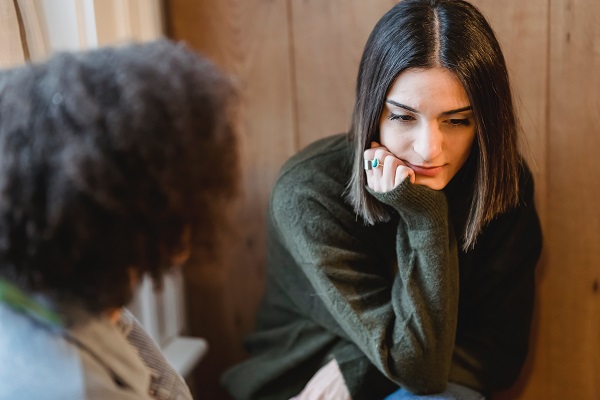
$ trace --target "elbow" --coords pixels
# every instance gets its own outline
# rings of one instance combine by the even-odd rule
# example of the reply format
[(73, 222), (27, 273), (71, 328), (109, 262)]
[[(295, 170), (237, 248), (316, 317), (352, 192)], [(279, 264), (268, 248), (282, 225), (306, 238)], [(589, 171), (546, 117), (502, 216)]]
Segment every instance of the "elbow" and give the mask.
[(419, 357), (419, 359), (413, 359), (412, 362), (407, 362), (406, 358), (401, 362), (397, 364), (392, 379), (406, 390), (417, 395), (430, 395), (445, 392), (448, 380), (450, 363), (443, 357)]
[(441, 393), (446, 390), (447, 382), (447, 375), (431, 370), (423, 370), (417, 375), (413, 375), (408, 379), (404, 379), (404, 383), (403, 385), (405, 389), (416, 395), (429, 395)]

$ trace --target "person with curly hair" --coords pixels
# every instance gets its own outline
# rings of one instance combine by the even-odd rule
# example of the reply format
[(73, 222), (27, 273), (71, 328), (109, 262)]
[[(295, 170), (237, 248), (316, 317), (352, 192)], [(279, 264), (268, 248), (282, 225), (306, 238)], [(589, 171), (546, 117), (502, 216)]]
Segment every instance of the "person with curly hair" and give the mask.
[(124, 306), (129, 303), (141, 277), (148, 274), (159, 286), (163, 275), (186, 260), (194, 242), (208, 249), (223, 214), (223, 201), (235, 195), (236, 158), (228, 159), (227, 168), (220, 166), (221, 154), (235, 152), (235, 137), (231, 118), (234, 94), (230, 80), (208, 61), (183, 45), (164, 40), (79, 53), (60, 53), (41, 64), (32, 64), (0, 72), (0, 326), (0, 399), (191, 399), (187, 385), (168, 364), (158, 349)]

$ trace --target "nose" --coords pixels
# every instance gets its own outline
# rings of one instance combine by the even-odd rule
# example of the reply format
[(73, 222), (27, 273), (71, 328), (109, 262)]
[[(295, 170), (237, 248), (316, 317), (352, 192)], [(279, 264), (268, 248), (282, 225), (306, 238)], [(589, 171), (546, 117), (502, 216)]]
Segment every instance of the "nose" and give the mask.
[(425, 123), (418, 131), (413, 143), (413, 149), (424, 161), (429, 162), (435, 160), (442, 152), (443, 133), (440, 130), (436, 123)]

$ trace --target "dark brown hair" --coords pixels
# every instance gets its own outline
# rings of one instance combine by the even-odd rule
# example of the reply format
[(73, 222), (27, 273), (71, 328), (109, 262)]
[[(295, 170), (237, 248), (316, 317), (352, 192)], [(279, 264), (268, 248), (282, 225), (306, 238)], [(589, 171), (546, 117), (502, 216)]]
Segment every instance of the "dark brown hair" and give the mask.
[(470, 211), (462, 242), (464, 250), (473, 247), (482, 228), (498, 214), (516, 205), (518, 198), (518, 174), (520, 159), (518, 151), (518, 123), (515, 113), (506, 65), (501, 49), (489, 24), (480, 12), (471, 4), (458, 0), (403, 0), (387, 12), (376, 25), (365, 46), (358, 73), (355, 104), (351, 128), (349, 134), (355, 145), (352, 177), (348, 187), (348, 198), (359, 215), (369, 224), (389, 220), (389, 215), (385, 208), (365, 190), (366, 179), (363, 167), (363, 153), (373, 141), (379, 141), (379, 123), (386, 95), (398, 75), (408, 68), (426, 68), (441, 67), (450, 71), (460, 80), (470, 100), (477, 126), (476, 138), (469, 167), (475, 168), (475, 180)]
[[(133, 267), (140, 275), (146, 273), (158, 281), (171, 264), (173, 257), (182, 251), (184, 232), (191, 228), (192, 237), (202, 230), (211, 230), (216, 226), (221, 200), (234, 194), (236, 166), (234, 133), (230, 121), (232, 90), (229, 80), (208, 61), (182, 45), (162, 40), (147, 44), (135, 44), (119, 48), (108, 48), (82, 53), (61, 53), (40, 64), (28, 65), (0, 73), (0, 276), (29, 292), (44, 293), (64, 301), (79, 301), (94, 312), (125, 305), (132, 295), (129, 271)], [(227, 155), (227, 168), (221, 167), (223, 155)]]

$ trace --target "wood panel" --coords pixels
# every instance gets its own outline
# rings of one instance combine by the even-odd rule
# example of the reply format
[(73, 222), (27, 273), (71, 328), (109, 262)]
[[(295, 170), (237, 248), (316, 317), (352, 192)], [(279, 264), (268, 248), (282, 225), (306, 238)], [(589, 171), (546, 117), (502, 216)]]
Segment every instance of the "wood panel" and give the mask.
[[(492, 0), (475, 0), (471, 2), (479, 8), (491, 24), (502, 47), (506, 60), (512, 85), (514, 99), (523, 130), (521, 150), (533, 172), (536, 188), (536, 204), (544, 229), (547, 224), (547, 171), (546, 167), (547, 145), (548, 72), (548, 42), (549, 6), (547, 0), (540, 0), (500, 2)], [(543, 382), (536, 378), (533, 369), (538, 367), (538, 357), (543, 348), (539, 345), (543, 342), (548, 323), (541, 315), (541, 305), (545, 299), (538, 291), (536, 310), (534, 316), (531, 339), (531, 350), (527, 361), (519, 380), (513, 388), (495, 396), (498, 399), (512, 399), (519, 398), (540, 399), (537, 394)], [(538, 266), (538, 286), (542, 284), (546, 249)]]
[(350, 120), (355, 98), (356, 79), (361, 55), (368, 36), (376, 23), (397, 1), (389, 0), (374, 0), (367, 2), (360, 0), (313, 0), (295, 1), (289, 0), (292, 13), (291, 21), (293, 28), (293, 51), (295, 71), (294, 82), (297, 94), (296, 100), (297, 104), (298, 145), (300, 149), (315, 140), (326, 136), (347, 131), (350, 125)]
[(482, 11), (492, 26), (502, 47), (506, 60), (512, 85), (514, 99), (523, 129), (521, 150), (533, 172), (536, 185), (536, 197), (538, 210), (543, 223), (545, 223), (546, 191), (546, 155), (547, 139), (546, 118), (548, 98), (548, 25), (549, 13), (548, 0), (511, 1), (501, 2), (493, 0), (475, 0), (471, 2)]
[(25, 34), (24, 38), (26, 39), (29, 56), (29, 60), (34, 62), (44, 60), (49, 54), (49, 47), (47, 30), (45, 21), (42, 14), (43, 8), (38, 0), (17, 0), (16, 3), (19, 9), (22, 23)]
[(13, 67), (22, 64), (25, 60), (26, 56), (24, 51), (18, 19), (14, 0), (0, 0), (0, 68), (4, 68)]
[[(236, 77), (240, 95), (240, 108), (238, 113), (241, 174), (241, 194), (229, 212), (234, 225), (222, 237), (222, 246), (218, 249), (216, 258), (197, 259), (187, 270), (187, 282), (192, 333), (207, 338), (211, 349), (199, 368), (197, 385), (202, 398), (211, 399), (227, 398), (217, 383), (223, 370), (246, 356), (241, 347), (242, 338), (253, 328), (255, 313), (263, 291), (265, 259), (265, 214), (271, 187), (283, 162), (295, 152), (295, 132), (292, 102), (293, 94), (292, 89), (288, 16), (289, 12), (286, 0), (234, 0), (190, 2), (186, 0), (172, 0), (166, 3), (168, 30), (172, 37), (184, 40), (216, 62)], [(233, 147), (232, 154), (223, 154), (223, 164), (218, 168), (227, 168), (228, 159), (235, 156)]]
[[(93, 3), (96, 20), (97, 41), (99, 46), (125, 43), (133, 40), (140, 41), (152, 40), (163, 35), (163, 22), (161, 17), (162, 9), (162, 4), (160, 0), (100, 0)], [(78, 4), (79, 13), (82, 14), (82, 4)]]
[(540, 335), (531, 383), (525, 392), (526, 398), (569, 399), (597, 399), (600, 392), (600, 212), (597, 205), (600, 194), (600, 180), (595, 174), (597, 153), (600, 149), (600, 3), (595, 0), (551, 0), (549, 83), (547, 193), (546, 266), (541, 282), (540, 321)]

